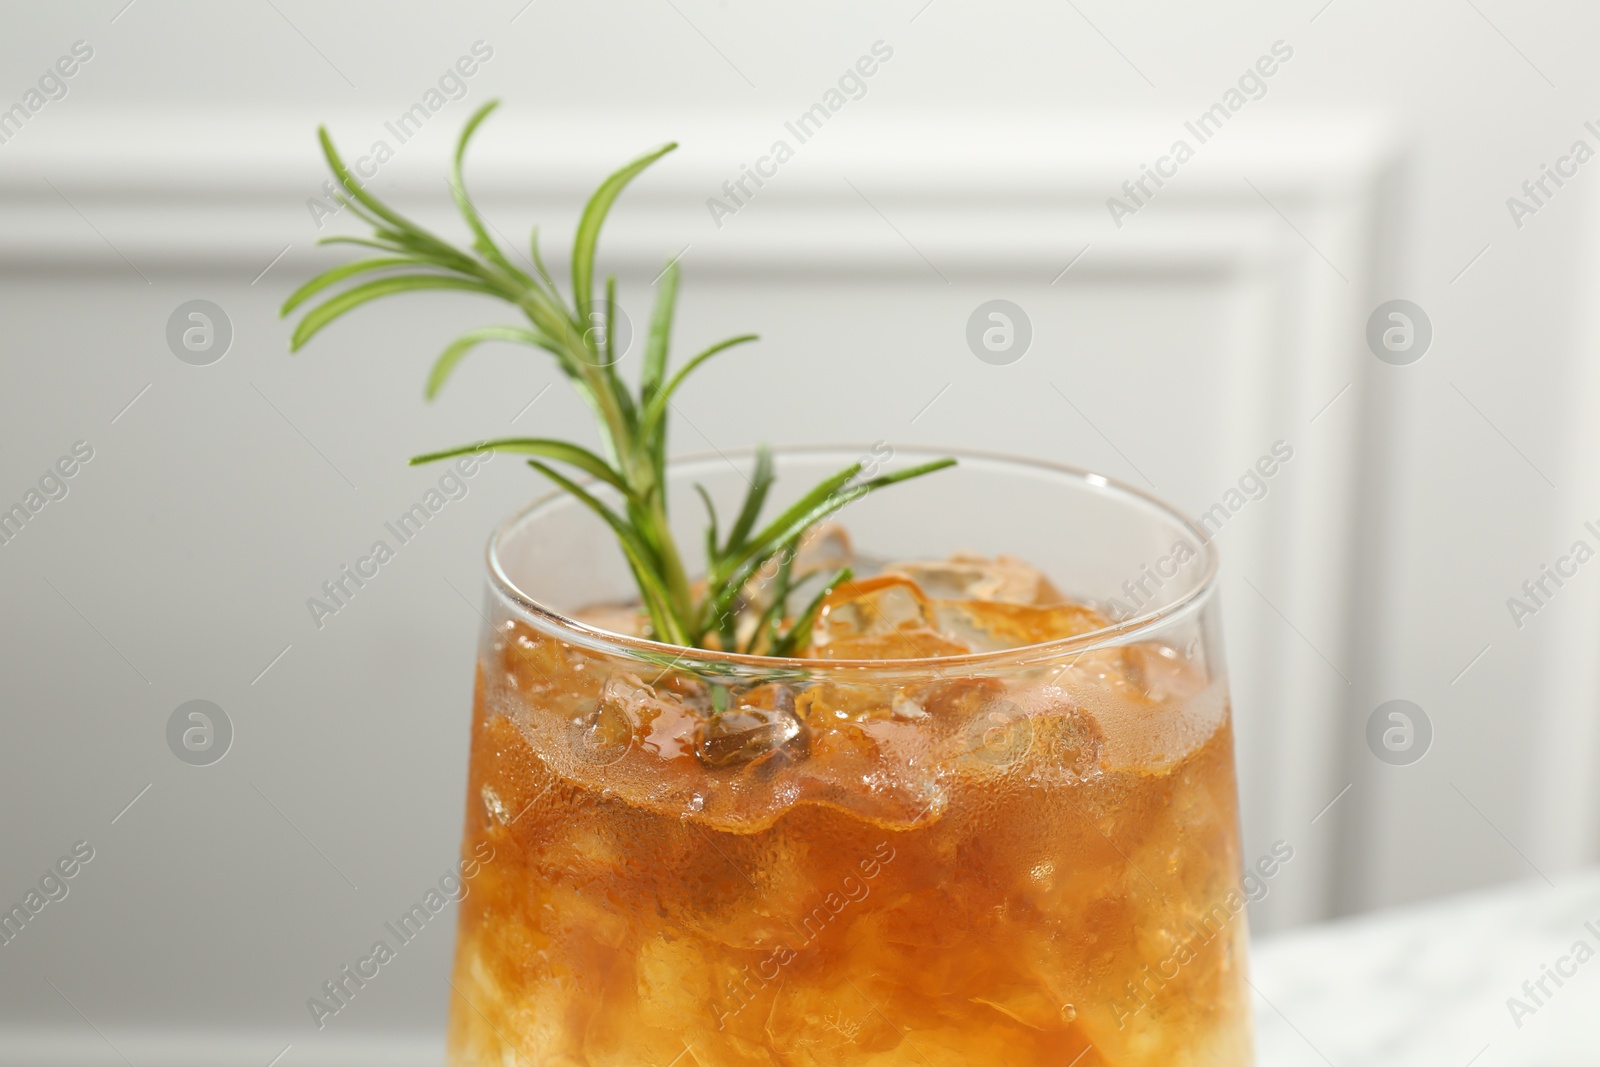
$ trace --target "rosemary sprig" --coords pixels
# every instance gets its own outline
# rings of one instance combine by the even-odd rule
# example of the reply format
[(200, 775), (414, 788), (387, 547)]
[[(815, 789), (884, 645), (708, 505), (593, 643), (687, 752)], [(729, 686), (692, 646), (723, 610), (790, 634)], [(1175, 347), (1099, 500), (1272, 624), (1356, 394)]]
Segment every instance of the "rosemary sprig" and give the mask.
[[(486, 449), (529, 456), (528, 463), (597, 514), (612, 529), (635, 577), (654, 638), (668, 643), (735, 650), (740, 616), (754, 608), (745, 588), (774, 558), (780, 562), (772, 598), (760, 613), (744, 651), (788, 656), (804, 650), (825, 596), (850, 574), (847, 568), (830, 578), (785, 629), (794, 552), (811, 527), (847, 504), (879, 488), (955, 464), (947, 458), (857, 482), (862, 464), (854, 464), (825, 479), (773, 520), (761, 525), (762, 512), (775, 477), (771, 453), (759, 446), (744, 503), (723, 537), (709, 496), (698, 486), (708, 511), (706, 578), (700, 590), (692, 583), (668, 524), (665, 468), (671, 399), (690, 374), (719, 353), (757, 339), (752, 333), (733, 337), (702, 350), (668, 377), (669, 345), (679, 280), (676, 260), (661, 273), (636, 391), (631, 393), (617, 372), (614, 348), (615, 278), (607, 275), (603, 300), (596, 302), (594, 264), (601, 228), (614, 201), (636, 176), (678, 146), (671, 142), (638, 157), (607, 178), (591, 196), (580, 218), (572, 248), (570, 301), (543, 264), (535, 228), (529, 244), (534, 274), (521, 270), (501, 249), (467, 193), (461, 166), (472, 135), (498, 104), (493, 100), (471, 115), (458, 141), (450, 172), (453, 199), (471, 234), (470, 248), (458, 248), (390, 208), (361, 186), (343, 162), (325, 128), (318, 128), (321, 147), (349, 209), (371, 227), (371, 237), (340, 236), (322, 240), (378, 250), (383, 254), (333, 267), (300, 286), (283, 304), (283, 316), (346, 282), (346, 287), (305, 312), (291, 335), (294, 352), (329, 324), (357, 307), (387, 296), (426, 290), (464, 291), (498, 299), (521, 311), (527, 324), (486, 326), (469, 331), (445, 347), (428, 376), (424, 395), (433, 400), (463, 358), (489, 340), (522, 344), (547, 351), (596, 415), (603, 455), (570, 442), (547, 438), (502, 438), (415, 456), (414, 466)], [(552, 464), (613, 490), (621, 510)]]

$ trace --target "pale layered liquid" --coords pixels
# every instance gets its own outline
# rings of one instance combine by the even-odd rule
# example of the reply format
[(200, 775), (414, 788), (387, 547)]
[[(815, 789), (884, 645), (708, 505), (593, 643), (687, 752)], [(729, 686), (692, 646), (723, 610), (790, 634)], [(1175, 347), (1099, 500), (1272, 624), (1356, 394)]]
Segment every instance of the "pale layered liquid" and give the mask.
[(983, 677), (930, 669), (784, 681), (805, 731), (798, 743), (753, 761), (712, 767), (696, 749), (706, 716), (697, 682), (573, 647), (514, 622), (497, 625), (479, 668), (464, 856), (489, 854), (462, 901), (448, 1047), (453, 1065), (732, 1065), (1049, 1064), (1055, 1067), (1242, 1064), (1251, 1061), (1231, 725), (1223, 688), (1170, 648), (1142, 644)]

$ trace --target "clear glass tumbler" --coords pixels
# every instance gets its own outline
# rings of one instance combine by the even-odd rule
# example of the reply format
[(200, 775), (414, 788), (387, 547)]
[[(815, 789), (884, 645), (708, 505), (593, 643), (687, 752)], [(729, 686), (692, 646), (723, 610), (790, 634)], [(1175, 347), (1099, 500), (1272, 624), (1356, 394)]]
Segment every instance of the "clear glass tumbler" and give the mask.
[[(1100, 611), (1104, 625), (1069, 638), (992, 652), (898, 660), (776, 659), (671, 647), (575, 621), (586, 607), (629, 600), (632, 579), (606, 528), (569, 496), (549, 495), (508, 521), (490, 542), (488, 610), (478, 666), (463, 855), (472, 874), (460, 914), (448, 1047), (453, 1065), (1048, 1064), (1057, 1067), (1248, 1064), (1251, 1060), (1246, 941), (1230, 712), (1214, 589), (1215, 555), (1196, 526), (1160, 501), (1096, 475), (1042, 463), (963, 455), (958, 467), (863, 498), (840, 513), (860, 560), (941, 559), (958, 550), (1027, 559), (1072, 599)], [(679, 461), (668, 470), (679, 544), (699, 544), (698, 482), (728, 515), (744, 491), (748, 455)], [(862, 450), (780, 451), (774, 505), (860, 457)], [(902, 451), (890, 466), (934, 457)]]

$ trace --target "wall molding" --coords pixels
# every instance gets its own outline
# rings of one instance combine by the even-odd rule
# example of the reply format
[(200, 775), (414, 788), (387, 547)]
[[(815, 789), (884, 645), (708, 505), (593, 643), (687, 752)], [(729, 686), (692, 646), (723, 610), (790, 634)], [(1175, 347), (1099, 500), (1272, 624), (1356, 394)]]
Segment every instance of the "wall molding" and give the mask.
[[(602, 251), (625, 268), (659, 270), (661, 259), (689, 242), (693, 260), (714, 271), (784, 263), (797, 272), (841, 263), (865, 270), (928, 270), (872, 213), (893, 205), (895, 224), (946, 273), (1060, 270), (1086, 242), (1096, 247), (1073, 271), (1093, 275), (1135, 270), (1210, 271), (1261, 258), (1282, 242), (1241, 177), (1300, 201), (1359, 197), (1395, 146), (1387, 128), (1351, 119), (1225, 130), (1120, 230), (1112, 228), (1104, 201), (1169, 144), (1175, 131), (1170, 121), (1076, 122), (1053, 119), (994, 121), (977, 116), (897, 121), (891, 137), (858, 128), (824, 128), (719, 230), (704, 203), (764, 151), (779, 124), (746, 120), (687, 128), (682, 119), (532, 123), (497, 116), (481, 131), (467, 165), (474, 200), (519, 243), (526, 237), (519, 215), (547, 221), (546, 252), (556, 259), (573, 205), (636, 147), (649, 147), (670, 130), (685, 145), (632, 186), (617, 208), (630, 222), (607, 237)], [(152, 122), (124, 115), (47, 115), (0, 151), (0, 264), (113, 265), (126, 256), (142, 266), (247, 266), (289, 244), (292, 255), (309, 256), (312, 241), (341, 228), (337, 219), (318, 231), (304, 202), (321, 194), (325, 175), (310, 126), (271, 115), (166, 117)], [(418, 220), (455, 229), (448, 214), (435, 210), (456, 124), (440, 122), (400, 149), (373, 179), (376, 187), (399, 205), (419, 204)], [(384, 124), (375, 116), (349, 116), (329, 123), (343, 145), (357, 145)]]

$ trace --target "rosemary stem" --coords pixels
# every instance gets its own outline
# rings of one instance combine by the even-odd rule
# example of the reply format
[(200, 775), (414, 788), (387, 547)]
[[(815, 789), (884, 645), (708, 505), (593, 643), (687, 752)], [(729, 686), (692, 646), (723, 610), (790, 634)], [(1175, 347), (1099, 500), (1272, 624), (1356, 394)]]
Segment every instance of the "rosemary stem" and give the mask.
[(667, 518), (664, 499), (664, 487), (656, 487), (650, 495), (649, 515), (651, 523), (655, 528), (662, 566), (662, 575), (675, 607), (680, 625), (688, 629), (694, 614), (693, 596), (689, 580)]

